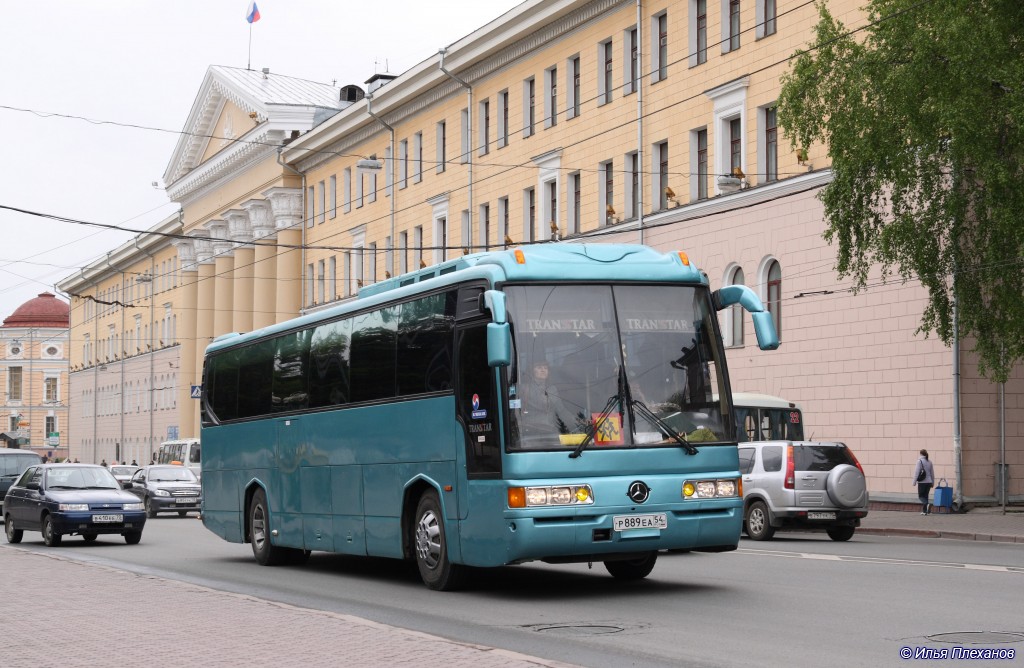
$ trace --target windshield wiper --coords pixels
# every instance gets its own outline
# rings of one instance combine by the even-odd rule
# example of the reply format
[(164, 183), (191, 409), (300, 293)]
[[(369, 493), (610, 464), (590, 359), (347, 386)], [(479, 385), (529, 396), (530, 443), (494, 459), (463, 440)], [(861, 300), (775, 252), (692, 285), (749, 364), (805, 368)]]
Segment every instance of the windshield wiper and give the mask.
[(622, 403), (621, 382), (619, 393), (611, 396), (605, 406), (599, 414), (597, 419), (592, 421), (590, 426), (584, 438), (569, 456), (571, 458), (578, 458), (586, 447), (591, 443), (602, 426), (609, 419), (612, 408), (618, 405), (620, 414), (622, 411)]
[(697, 448), (688, 442), (683, 435), (679, 433), (666, 422), (650, 410), (644, 403), (638, 400), (631, 400), (631, 405), (644, 417), (656, 425), (668, 436), (672, 438), (681, 445), (686, 453), (690, 455), (694, 455), (698, 454)]

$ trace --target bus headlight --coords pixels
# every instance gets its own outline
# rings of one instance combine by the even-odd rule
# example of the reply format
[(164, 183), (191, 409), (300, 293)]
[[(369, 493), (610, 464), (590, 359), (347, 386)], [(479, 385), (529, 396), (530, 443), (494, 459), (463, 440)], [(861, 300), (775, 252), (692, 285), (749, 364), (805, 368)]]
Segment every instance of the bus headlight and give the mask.
[(681, 492), (684, 499), (691, 499), (736, 498), (740, 496), (740, 488), (738, 480), (733, 478), (717, 479), (693, 481), (684, 481)]
[(588, 485), (562, 485), (560, 486), (514, 487), (508, 489), (507, 495), (509, 508), (556, 506), (590, 505), (594, 503), (592, 488)]

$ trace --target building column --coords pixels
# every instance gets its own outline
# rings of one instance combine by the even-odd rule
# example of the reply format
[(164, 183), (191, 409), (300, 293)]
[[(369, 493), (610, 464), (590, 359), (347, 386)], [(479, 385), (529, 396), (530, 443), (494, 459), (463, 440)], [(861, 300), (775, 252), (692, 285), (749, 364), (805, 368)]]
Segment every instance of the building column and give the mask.
[(276, 295), (276, 311), (275, 322), (280, 322), (298, 316), (301, 307), (302, 285), (303, 278), (301, 245), (303, 237), (303, 192), (299, 189), (276, 187), (262, 192), (270, 203), (277, 232)]
[(215, 270), (212, 247), (207, 230), (194, 230), (190, 233), (193, 238), (196, 252), (197, 276), (196, 321), (196, 357), (193, 374), (197, 379), (202, 377), (203, 360), (206, 348), (212, 340), (214, 335), (214, 274)]
[(197, 362), (197, 319), (198, 275), (194, 243), (190, 240), (180, 240), (173, 242), (177, 249), (181, 278), (177, 308), (180, 348), (179, 373), (177, 393), (179, 436), (183, 438), (199, 437), (199, 420), (198, 401), (191, 398), (191, 385), (201, 385), (201, 378), (193, 372), (197, 367), (201, 367), (201, 361)]
[(213, 284), (214, 303), (213, 308), (213, 333), (214, 337), (230, 332), (232, 327), (233, 295), (232, 277), (234, 269), (233, 245), (229, 238), (228, 223), (223, 220), (215, 219), (208, 222), (204, 225), (210, 234), (214, 265)]
[(253, 329), (254, 248), (251, 244), (253, 237), (247, 212), (240, 209), (232, 209), (223, 214), (229, 226), (229, 236), (234, 244), (234, 265), (232, 277), (233, 296), (232, 307), (232, 321), (230, 332), (247, 332)]
[(252, 330), (260, 329), (274, 323), (276, 314), (276, 233), (270, 205), (267, 201), (253, 199), (240, 204), (248, 213), (254, 243), (253, 269)]

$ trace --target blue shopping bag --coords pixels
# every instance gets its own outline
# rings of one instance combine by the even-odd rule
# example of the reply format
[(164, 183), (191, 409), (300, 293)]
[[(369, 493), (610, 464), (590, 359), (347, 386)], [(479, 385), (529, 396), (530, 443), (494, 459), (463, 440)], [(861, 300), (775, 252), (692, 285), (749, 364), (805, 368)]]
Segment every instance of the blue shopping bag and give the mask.
[(949, 486), (944, 478), (941, 478), (934, 490), (934, 507), (941, 508), (951, 509), (952, 503), (952, 497), (953, 489)]

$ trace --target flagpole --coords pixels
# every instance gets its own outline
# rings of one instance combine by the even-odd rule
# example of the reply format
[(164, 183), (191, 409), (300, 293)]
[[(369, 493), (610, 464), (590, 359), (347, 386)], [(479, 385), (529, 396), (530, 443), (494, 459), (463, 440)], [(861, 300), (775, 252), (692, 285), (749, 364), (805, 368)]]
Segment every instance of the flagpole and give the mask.
[(250, 21), (249, 26), (249, 36), (248, 53), (247, 66), (247, 70), (251, 70), (251, 40), (252, 28), (252, 24)]

